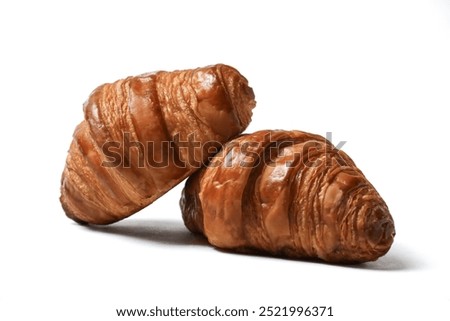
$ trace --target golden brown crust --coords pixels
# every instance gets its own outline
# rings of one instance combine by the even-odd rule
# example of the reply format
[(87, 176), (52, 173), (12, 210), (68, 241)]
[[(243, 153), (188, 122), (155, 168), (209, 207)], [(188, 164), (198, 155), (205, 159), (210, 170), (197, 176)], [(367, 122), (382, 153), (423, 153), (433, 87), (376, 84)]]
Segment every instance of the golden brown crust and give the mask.
[(110, 84), (105, 84), (95, 89), (84, 106), (85, 119), (75, 130), (61, 182), (61, 203), (67, 215), (76, 221), (97, 224), (108, 224), (127, 217), (148, 205), (195, 171), (212, 155), (203, 147), (208, 144), (218, 146), (242, 132), (249, 125), (252, 109), (255, 105), (254, 94), (247, 81), (236, 69), (225, 65), (216, 65), (197, 69), (171, 72), (156, 72), (119, 80)]
[(323, 137), (298, 131), (262, 131), (247, 135), (243, 135), (227, 143), (219, 154), (214, 157), (208, 167), (188, 178), (180, 203), (185, 224), (191, 231), (202, 233), (207, 237), (209, 242), (217, 247), (242, 252), (259, 252), (292, 258), (309, 258), (340, 263), (355, 263), (375, 260), (389, 250), (395, 234), (393, 221), (386, 205), (378, 193), (346, 154), (337, 150)]

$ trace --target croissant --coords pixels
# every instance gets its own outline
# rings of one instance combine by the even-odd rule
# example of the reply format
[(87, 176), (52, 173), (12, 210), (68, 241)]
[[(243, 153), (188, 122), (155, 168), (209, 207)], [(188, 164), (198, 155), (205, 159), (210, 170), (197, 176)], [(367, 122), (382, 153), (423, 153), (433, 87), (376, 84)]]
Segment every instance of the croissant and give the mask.
[(358, 263), (375, 260), (386, 253), (392, 244), (395, 233), (393, 220), (385, 203), (378, 193), (350, 158), (321, 136), (298, 131), (271, 131), (265, 130), (239, 137), (225, 144), (222, 150), (213, 158), (207, 167), (191, 176), (186, 182), (180, 202), (184, 223), (190, 231), (203, 234), (211, 244), (219, 248), (245, 253), (260, 253), (297, 259), (316, 259), (336, 263)]
[(255, 104), (253, 91), (248, 85), (248, 81), (235, 68), (220, 64), (197, 69), (169, 72), (161, 71), (128, 78), (102, 85), (93, 91), (84, 106), (84, 119), (75, 130), (61, 180), (61, 204), (67, 216), (80, 223), (109, 224), (127, 217), (148, 205), (195, 171), (220, 149), (222, 144), (242, 132), (249, 124)]

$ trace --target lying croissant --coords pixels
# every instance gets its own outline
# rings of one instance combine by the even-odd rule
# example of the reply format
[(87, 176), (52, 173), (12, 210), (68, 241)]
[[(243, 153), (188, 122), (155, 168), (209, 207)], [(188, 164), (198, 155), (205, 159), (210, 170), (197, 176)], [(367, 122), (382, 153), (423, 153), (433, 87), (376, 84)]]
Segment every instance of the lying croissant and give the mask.
[(224, 65), (216, 65), (198, 69), (170, 72), (156, 72), (119, 80), (111, 84), (105, 84), (95, 89), (84, 106), (85, 120), (76, 128), (62, 177), (60, 200), (67, 216), (79, 222), (98, 224), (108, 224), (127, 217), (148, 205), (196, 170), (216, 152), (222, 144), (242, 132), (249, 124), (255, 102), (253, 92), (245, 78), (234, 68)]
[(392, 244), (395, 233), (393, 220), (385, 203), (374, 188), (346, 154), (337, 150), (323, 137), (298, 131), (265, 131), (244, 135), (227, 143), (206, 168), (196, 173), (187, 180), (180, 202), (185, 224), (191, 231), (204, 234), (211, 244), (219, 248), (242, 252), (255, 252), (291, 258), (309, 258), (338, 263), (355, 263), (375, 260), (386, 253)]

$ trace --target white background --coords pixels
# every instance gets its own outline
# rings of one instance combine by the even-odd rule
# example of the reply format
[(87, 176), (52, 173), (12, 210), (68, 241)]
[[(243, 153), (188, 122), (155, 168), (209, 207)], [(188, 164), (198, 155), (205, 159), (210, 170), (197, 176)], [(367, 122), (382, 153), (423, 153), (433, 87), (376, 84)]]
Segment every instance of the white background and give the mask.
[[(116, 320), (115, 308), (148, 308), (156, 306), (244, 308), (258, 312), (259, 306), (332, 305), (335, 320), (402, 320), (411, 319), (448, 320), (450, 302), (449, 261), (449, 174), (448, 117), (445, 112), (450, 106), (450, 5), (447, 1), (228, 1), (91, 1), (81, 4), (77, 1), (2, 1), (0, 5), (0, 172), (0, 320)], [(59, 181), (74, 128), (82, 119), (82, 103), (96, 86), (127, 76), (151, 71), (191, 68), (220, 62), (236, 66), (249, 80), (258, 100), (248, 132), (263, 129), (298, 129), (324, 135), (328, 131), (333, 132), (334, 143), (346, 140), (344, 148), (384, 197), (395, 220), (397, 235), (391, 251), (376, 262), (353, 267), (224, 253), (214, 249), (184, 229), (178, 204), (182, 184), (165, 196), (133, 217), (108, 227), (94, 228), (80, 226), (65, 217), (59, 203)]]

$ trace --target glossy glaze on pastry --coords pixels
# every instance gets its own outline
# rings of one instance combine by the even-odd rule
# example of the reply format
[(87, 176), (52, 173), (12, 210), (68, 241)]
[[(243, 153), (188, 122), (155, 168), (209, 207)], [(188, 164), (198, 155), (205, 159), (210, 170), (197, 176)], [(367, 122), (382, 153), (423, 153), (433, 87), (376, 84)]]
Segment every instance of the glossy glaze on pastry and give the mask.
[(222, 144), (242, 132), (249, 124), (255, 104), (254, 95), (245, 78), (234, 68), (224, 65), (216, 65), (197, 69), (169, 72), (160, 71), (127, 78), (103, 85), (94, 90), (84, 105), (85, 118), (75, 130), (61, 181), (61, 202), (67, 216), (81, 223), (106, 224), (120, 220), (144, 208), (195, 171), (213, 155)]
[(393, 220), (385, 203), (373, 186), (345, 153), (337, 149), (323, 137), (299, 131), (271, 131), (267, 130), (241, 136), (227, 143), (206, 168), (196, 173), (189, 178), (184, 189), (180, 203), (185, 224), (191, 231), (204, 234), (210, 243), (218, 248), (247, 253), (260, 253), (296, 259), (316, 259), (337, 263), (357, 263), (375, 260), (386, 253), (391, 246), (395, 233)]

